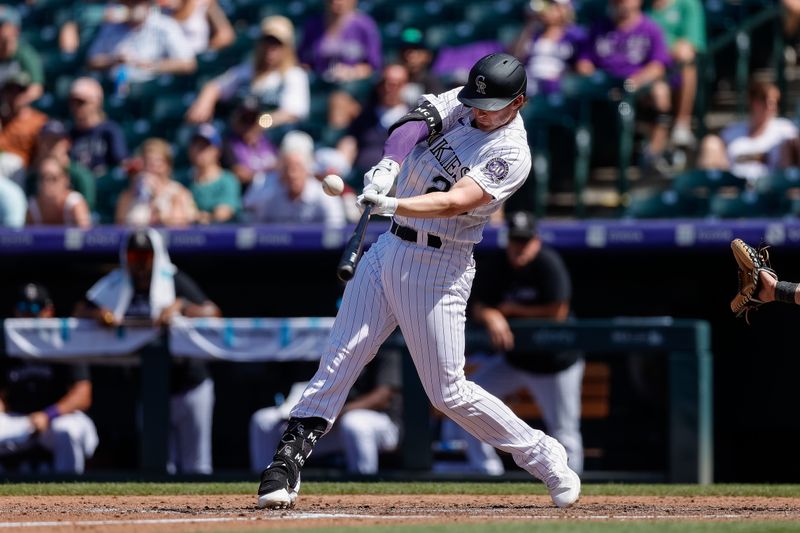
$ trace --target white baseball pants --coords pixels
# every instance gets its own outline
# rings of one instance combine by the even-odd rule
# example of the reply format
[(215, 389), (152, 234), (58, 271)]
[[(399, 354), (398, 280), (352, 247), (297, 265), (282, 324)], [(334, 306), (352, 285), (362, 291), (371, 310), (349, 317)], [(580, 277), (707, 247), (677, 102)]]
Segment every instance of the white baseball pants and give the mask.
[[(540, 409), (548, 433), (562, 443), (568, 453), (568, 464), (577, 474), (583, 471), (583, 444), (580, 430), (581, 392), (585, 363), (582, 359), (560, 372), (549, 374), (537, 374), (528, 372), (510, 365), (502, 355), (498, 355), (481, 366), (471, 378), (486, 390), (502, 398), (521, 389), (527, 390), (535, 399)], [(479, 472), (495, 475), (503, 474), (504, 470), (502, 462), (495, 449), (462, 432), (460, 437), (464, 439), (467, 446), (466, 455), (471, 467)]]
[(184, 473), (207, 474), (212, 473), (212, 431), (213, 411), (215, 399), (213, 380), (209, 378), (194, 388), (181, 394), (171, 395), (170, 403), (169, 462), (166, 469), (171, 473)]
[(445, 242), (441, 249), (405, 241), (390, 233), (385, 233), (365, 254), (346, 290), (330, 336), (329, 346), (322, 356), (319, 369), (291, 414), (295, 417), (322, 417), (332, 424), (346, 400), (348, 392), (364, 366), (374, 357), (379, 347), (399, 324), (425, 391), (433, 405), (478, 439), (511, 454), (517, 465), (542, 480), (560, 459), (558, 442), (526, 424), (498, 399), (464, 377), (464, 348), (465, 311), (475, 271), (471, 245)]
[(95, 425), (85, 413), (79, 411), (54, 418), (49, 429), (37, 436), (27, 416), (4, 413), (0, 413), (0, 456), (26, 450), (38, 443), (53, 453), (53, 470), (57, 473), (67, 473), (82, 474), (85, 469), (85, 460), (93, 456), (99, 441)]

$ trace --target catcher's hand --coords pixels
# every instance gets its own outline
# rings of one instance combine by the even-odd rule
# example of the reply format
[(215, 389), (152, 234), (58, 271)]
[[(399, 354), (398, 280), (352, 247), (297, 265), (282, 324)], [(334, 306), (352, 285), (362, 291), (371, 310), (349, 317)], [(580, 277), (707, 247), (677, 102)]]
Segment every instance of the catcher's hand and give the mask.
[(763, 270), (778, 279), (777, 273), (770, 266), (768, 253), (766, 247), (756, 249), (750, 246), (740, 239), (736, 239), (731, 242), (731, 248), (735, 259), (738, 265), (738, 273), (739, 291), (730, 303), (731, 309), (738, 317), (745, 315), (745, 320), (749, 323), (748, 312), (767, 302), (757, 299), (761, 287), (760, 274)]

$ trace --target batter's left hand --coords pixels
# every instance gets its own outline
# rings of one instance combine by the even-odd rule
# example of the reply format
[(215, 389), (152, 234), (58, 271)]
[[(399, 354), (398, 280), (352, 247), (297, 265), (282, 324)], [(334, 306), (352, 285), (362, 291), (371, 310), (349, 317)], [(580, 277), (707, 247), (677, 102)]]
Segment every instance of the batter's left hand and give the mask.
[(362, 207), (366, 204), (373, 204), (372, 213), (374, 214), (388, 216), (392, 216), (396, 211), (398, 204), (398, 200), (395, 198), (380, 194), (368, 187), (361, 196), (360, 194), (357, 199), (357, 204)]

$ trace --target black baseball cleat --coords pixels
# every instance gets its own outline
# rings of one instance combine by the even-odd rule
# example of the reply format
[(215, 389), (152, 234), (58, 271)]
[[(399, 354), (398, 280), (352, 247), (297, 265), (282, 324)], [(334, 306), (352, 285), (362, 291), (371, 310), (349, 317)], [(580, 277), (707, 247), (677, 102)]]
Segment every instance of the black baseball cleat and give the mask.
[[(300, 487), (300, 476), (298, 468), (290, 462), (275, 460), (262, 473), (258, 493), (258, 509), (288, 509), (294, 507)], [(293, 476), (291, 470), (295, 471)]]

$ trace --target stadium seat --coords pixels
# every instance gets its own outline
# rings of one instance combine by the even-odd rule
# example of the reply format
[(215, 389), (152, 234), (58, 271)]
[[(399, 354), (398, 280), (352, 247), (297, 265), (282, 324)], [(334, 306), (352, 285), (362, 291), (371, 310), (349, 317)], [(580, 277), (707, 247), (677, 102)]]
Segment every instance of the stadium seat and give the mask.
[(462, 16), (463, 20), (477, 26), (484, 25), (487, 21), (491, 21), (492, 26), (497, 27), (510, 22), (521, 21), (522, 17), (522, 8), (509, 2), (469, 2), (465, 7)]
[(97, 197), (95, 211), (98, 215), (100, 224), (112, 224), (114, 219), (116, 204), (120, 194), (128, 185), (128, 181), (127, 177), (121, 169), (115, 171), (99, 178), (96, 183), (96, 191)]
[(132, 150), (137, 149), (142, 142), (147, 138), (153, 136), (157, 136), (161, 137), (169, 132), (164, 132), (154, 131), (149, 120), (145, 119), (138, 119), (122, 123), (121, 126), (129, 147)]
[(188, 108), (194, 100), (195, 94), (191, 92), (183, 93), (177, 93), (167, 92), (156, 97), (153, 101), (151, 113), (149, 115), (152, 125), (158, 133), (166, 138), (170, 138), (174, 137), (176, 128), (183, 122), (185, 114)]
[(39, 52), (58, 49), (58, 29), (54, 24), (41, 27), (31, 27), (27, 29), (23, 29), (21, 33), (21, 39), (30, 45)]
[(680, 194), (687, 194), (707, 196), (721, 189), (725, 189), (729, 188), (739, 191), (743, 190), (747, 184), (746, 180), (737, 177), (731, 173), (726, 171), (697, 169), (680, 175), (674, 178), (672, 188)]
[(467, 22), (459, 22), (457, 23), (438, 24), (428, 27), (425, 33), (425, 43), (427, 47), (433, 50), (437, 50), (444, 47), (460, 45), (474, 40), (475, 26)]
[(770, 174), (759, 179), (756, 183), (756, 190), (762, 194), (771, 194), (781, 197), (788, 195), (795, 195), (800, 194), (800, 168), (789, 168), (770, 173)]
[(630, 202), (624, 213), (625, 217), (641, 219), (648, 218), (700, 217), (705, 215), (706, 204), (704, 200), (681, 194), (673, 190), (665, 191), (649, 191), (635, 192), (631, 194)]
[(712, 196), (709, 203), (709, 215), (713, 217), (724, 218), (750, 218), (774, 216), (780, 214), (780, 205), (774, 198), (759, 194), (753, 191), (744, 191), (738, 194), (734, 194), (722, 193)]

